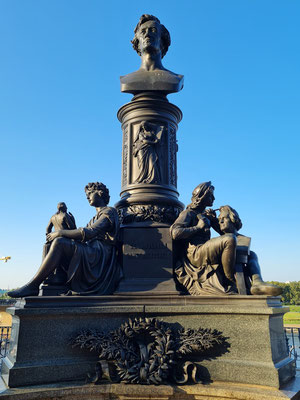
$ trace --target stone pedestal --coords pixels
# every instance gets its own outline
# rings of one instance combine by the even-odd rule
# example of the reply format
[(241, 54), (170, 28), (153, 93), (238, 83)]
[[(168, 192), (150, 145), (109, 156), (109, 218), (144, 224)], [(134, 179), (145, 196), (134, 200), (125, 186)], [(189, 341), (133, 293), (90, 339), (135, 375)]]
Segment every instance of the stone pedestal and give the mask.
[(172, 241), (169, 235), (168, 229), (183, 209), (183, 204), (178, 200), (177, 183), (177, 164), (176, 160), (177, 146), (176, 133), (182, 114), (179, 108), (169, 102), (164, 94), (157, 92), (143, 92), (134, 96), (131, 102), (122, 106), (118, 113), (118, 118), (122, 124), (123, 138), (122, 165), (122, 180), (121, 199), (116, 205), (120, 217), (123, 242), (123, 249), (122, 262), (125, 277), (118, 291), (132, 292), (155, 291), (176, 292), (175, 285), (172, 281), (173, 271)]
[(31, 387), (16, 389), (10, 389), (0, 395), (0, 400), (107, 400), (299, 400), (300, 380), (298, 376), (294, 381), (286, 385), (280, 390), (275, 388), (261, 387), (254, 385), (247, 385), (221, 382), (217, 382), (204, 385), (187, 385), (183, 386), (165, 385), (160, 386), (109, 384), (98, 385), (66, 383), (55, 387), (52, 385), (45, 385), (37, 387)]
[(173, 274), (173, 245), (168, 226), (159, 226), (140, 227), (137, 224), (123, 229), (122, 234), (123, 234), (122, 241), (123, 245), (122, 250), (124, 279), (121, 282), (117, 292), (150, 292), (154, 293), (158, 292), (171, 293), (176, 294), (176, 289)]
[(259, 296), (197, 297), (193, 296), (140, 295), (132, 296), (122, 295), (95, 297), (37, 297), (27, 298), (25, 308), (14, 308), (8, 309), (13, 316), (12, 343), (8, 356), (2, 362), (2, 376), (8, 386), (15, 387), (70, 381), (75, 382), (84, 381), (88, 373), (93, 373), (97, 359), (97, 354), (70, 346), (70, 340), (84, 329), (96, 329), (108, 332), (118, 328), (131, 317), (155, 317), (163, 320), (175, 329), (186, 328), (197, 329), (201, 327), (220, 330), (230, 346), (227, 352), (220, 356), (213, 355), (208, 359), (192, 361), (199, 363), (203, 379), (207, 381), (218, 381), (234, 384), (256, 385), (279, 388), (295, 376), (295, 361), (288, 356), (283, 327), (283, 315), (289, 308), (281, 306), (279, 298)]

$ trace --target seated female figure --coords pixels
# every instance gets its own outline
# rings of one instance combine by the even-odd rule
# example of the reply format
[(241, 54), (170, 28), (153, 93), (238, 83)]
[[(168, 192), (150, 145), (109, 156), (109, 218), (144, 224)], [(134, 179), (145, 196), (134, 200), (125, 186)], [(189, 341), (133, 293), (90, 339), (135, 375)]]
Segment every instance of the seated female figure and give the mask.
[(10, 297), (18, 297), (37, 296), (39, 292), (39, 286), (49, 275), (53, 271), (60, 266), (67, 272), (67, 286), (70, 290), (69, 294), (84, 295), (104, 295), (113, 293), (121, 278), (122, 273), (120, 267), (117, 262), (117, 241), (119, 230), (119, 223), (117, 211), (112, 207), (108, 207), (109, 197), (109, 192), (106, 186), (98, 182), (86, 184), (85, 191), (90, 205), (96, 207), (96, 214), (85, 228), (55, 231), (47, 235), (47, 240), (52, 242), (49, 252), (43, 260), (41, 265), (38, 271), (32, 279), (24, 286), (8, 293)]

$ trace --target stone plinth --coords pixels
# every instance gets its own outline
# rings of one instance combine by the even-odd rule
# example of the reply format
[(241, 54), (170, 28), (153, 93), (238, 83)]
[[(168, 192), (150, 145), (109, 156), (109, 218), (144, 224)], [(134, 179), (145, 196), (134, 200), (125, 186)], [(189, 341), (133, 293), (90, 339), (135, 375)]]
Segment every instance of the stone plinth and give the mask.
[(73, 348), (69, 344), (71, 338), (82, 330), (88, 328), (109, 331), (117, 328), (131, 317), (157, 317), (177, 328), (208, 328), (220, 330), (230, 345), (228, 352), (219, 357), (213, 357), (209, 360), (192, 360), (200, 364), (203, 379), (237, 384), (258, 385), (278, 388), (290, 380), (295, 374), (295, 361), (288, 357), (283, 327), (283, 315), (289, 308), (281, 306), (280, 299), (276, 297), (256, 296), (199, 297), (185, 296), (143, 295), (133, 296), (125, 295), (94, 297), (37, 297), (27, 298), (25, 308), (21, 309), (8, 309), (14, 318), (12, 338), (13, 345), (8, 356), (3, 362), (2, 373), (5, 382), (11, 387), (57, 383), (64, 381), (83, 382), (87, 374), (93, 372), (97, 356), (91, 352)]
[[(168, 229), (183, 209), (183, 204), (178, 200), (177, 181), (177, 145), (176, 132), (182, 117), (181, 109), (168, 101), (164, 93), (148, 91), (135, 95), (131, 102), (121, 107), (118, 113), (118, 117), (122, 125), (123, 136), (122, 157), (122, 179), (121, 200), (115, 205), (118, 210), (121, 224), (123, 254), (122, 259), (125, 278), (120, 287), (119, 291), (144, 292), (155, 291), (176, 292), (173, 277), (172, 241), (169, 234)], [(163, 257), (158, 257), (159, 252), (155, 250), (160, 250)], [(154, 249), (148, 248), (150, 243)]]
[(0, 395), (0, 400), (108, 400), (212, 400), (298, 400), (300, 397), (300, 378), (297, 378), (292, 382), (286, 385), (280, 390), (274, 388), (258, 387), (255, 385), (248, 385), (220, 382), (216, 382), (204, 385), (188, 385), (182, 386), (164, 385), (158, 386), (105, 384), (101, 385), (72, 384), (48, 385), (37, 387), (10, 389)]
[(158, 226), (140, 227), (134, 225), (122, 230), (122, 259), (124, 278), (120, 283), (118, 292), (146, 292), (150, 293), (161, 292), (177, 294), (173, 273), (173, 243), (169, 233), (169, 226)]

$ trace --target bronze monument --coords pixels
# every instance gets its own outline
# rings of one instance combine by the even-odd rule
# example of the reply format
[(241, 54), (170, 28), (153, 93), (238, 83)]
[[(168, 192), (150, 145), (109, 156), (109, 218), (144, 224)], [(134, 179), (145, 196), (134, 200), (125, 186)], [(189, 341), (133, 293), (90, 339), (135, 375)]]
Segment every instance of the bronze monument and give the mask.
[[(90, 205), (96, 208), (96, 214), (86, 227), (77, 229), (74, 221), (62, 202), (47, 229), (47, 239), (51, 245), (37, 273), (25, 286), (8, 294), (13, 297), (26, 297), (24, 306), (13, 310), (12, 350), (2, 363), (3, 376), (8, 386), (18, 388), (26, 386), (75, 382), (75, 386), (66, 395), (86, 399), (110, 395), (115, 398), (180, 398), (224, 398), (219, 386), (211, 396), (212, 386), (200, 383), (222, 382), (226, 391), (225, 397), (248, 398), (255, 385), (255, 398), (277, 398), (278, 389), (295, 375), (295, 361), (289, 358), (282, 323), (285, 310), (279, 299), (280, 289), (263, 281), (257, 257), (250, 249), (250, 238), (239, 234), (242, 224), (237, 212), (228, 205), (213, 211), (214, 189), (210, 181), (198, 185), (193, 191), (191, 204), (184, 210), (177, 189), (177, 129), (182, 117), (180, 109), (168, 101), (167, 95), (182, 90), (184, 77), (164, 68), (161, 61), (170, 46), (170, 34), (155, 16), (143, 14), (137, 24), (132, 45), (141, 58), (141, 66), (137, 71), (121, 77), (121, 91), (134, 94), (132, 100), (120, 108), (118, 115), (123, 133), (121, 198), (114, 208), (108, 206), (109, 192), (104, 184), (97, 182), (88, 184), (85, 189)], [(49, 290), (51, 274), (56, 270), (64, 271), (63, 296)], [(87, 378), (101, 385), (80, 387), (79, 382)], [(121, 382), (139, 385), (128, 388), (112, 384)], [(186, 391), (177, 384), (191, 383)], [(219, 236), (211, 239), (211, 229), (215, 230)], [(39, 297), (39, 286), (43, 283), (43, 295)], [(162, 388), (144, 386), (167, 384)], [(51, 397), (64, 396), (62, 390)], [(234, 396), (234, 387), (238, 387), (238, 396)]]
[[(241, 223), (236, 211), (227, 206), (222, 206), (219, 220), (211, 207), (214, 201), (214, 188), (209, 181), (198, 185), (193, 192), (191, 204), (183, 211), (183, 205), (178, 199), (176, 153), (178, 149), (176, 137), (177, 126), (182, 116), (181, 111), (166, 98), (169, 93), (181, 91), (184, 77), (163, 68), (162, 61), (171, 43), (170, 34), (156, 16), (143, 14), (134, 31), (133, 47), (141, 58), (141, 66), (137, 71), (121, 77), (121, 91), (135, 94), (130, 103), (124, 105), (118, 112), (118, 117), (122, 124), (123, 138), (123, 157), (121, 199), (116, 205), (116, 209), (107, 206), (109, 196), (107, 186), (97, 182), (85, 187), (89, 203), (97, 208), (97, 214), (86, 228), (76, 229), (75, 219), (67, 210), (65, 203), (58, 203), (58, 211), (51, 219), (47, 227), (47, 242), (44, 248), (44, 257), (40, 269), (31, 281), (20, 289), (8, 293), (13, 297), (38, 296), (40, 283), (44, 282), (43, 295), (72, 294), (96, 295), (112, 294), (118, 286), (118, 293), (164, 293), (175, 294), (179, 291), (194, 295), (212, 294), (229, 295), (237, 293), (237, 268), (244, 264), (245, 269), (239, 272), (245, 275), (249, 294), (279, 295), (279, 289), (262, 281), (257, 255), (248, 249), (248, 253), (242, 254), (239, 241), (245, 242), (238, 233)], [(52, 282), (61, 284), (61, 290), (52, 293), (48, 290)], [(210, 228), (215, 230), (221, 236), (211, 239)], [(121, 222), (120, 238), (117, 211)], [(117, 252), (122, 265), (122, 272), (117, 260)], [(117, 251), (118, 238), (122, 246)]]

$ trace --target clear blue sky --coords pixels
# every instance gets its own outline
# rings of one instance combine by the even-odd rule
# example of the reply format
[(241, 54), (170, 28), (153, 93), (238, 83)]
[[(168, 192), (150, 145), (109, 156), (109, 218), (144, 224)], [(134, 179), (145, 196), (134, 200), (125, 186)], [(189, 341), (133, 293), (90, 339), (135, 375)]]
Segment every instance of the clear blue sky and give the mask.
[(188, 204), (192, 190), (200, 182), (211, 180), (215, 186), (215, 207), (228, 203), (238, 210), (244, 225), (241, 232), (252, 237), (252, 249), (258, 253), (264, 277), (269, 280), (300, 280), (299, 248), (300, 200), (299, 178), (300, 90), (300, 2), (296, 0), (235, 0), (155, 1), (43, 0), (0, 0), (0, 106), (1, 162), (0, 256), (12, 256), (11, 262), (0, 263), (0, 288), (21, 286), (32, 276), (40, 264), (46, 226), (59, 201), (65, 201), (76, 218), (78, 226), (84, 226), (94, 214), (87, 202), (83, 190), (86, 183), (96, 180), (102, 181), (110, 187), (112, 205), (119, 200), (121, 173), (121, 128), (116, 116), (118, 108), (130, 100), (131, 95), (120, 93), (119, 77), (139, 68), (139, 58), (130, 45), (134, 28), (141, 14), (148, 13), (156, 15), (171, 33), (172, 44), (164, 60), (165, 67), (185, 76), (185, 86), (182, 92), (168, 96), (170, 100), (181, 108), (184, 116), (178, 130), (178, 186), (181, 201)]

